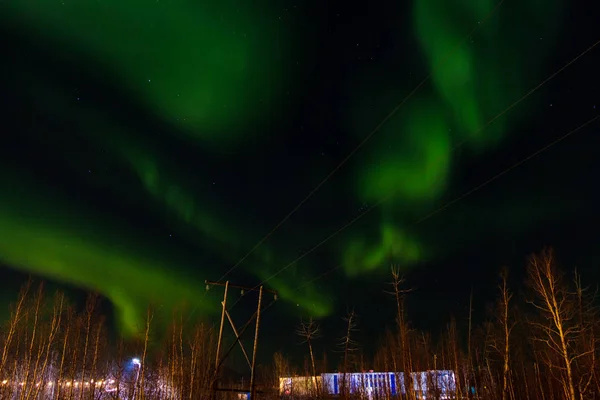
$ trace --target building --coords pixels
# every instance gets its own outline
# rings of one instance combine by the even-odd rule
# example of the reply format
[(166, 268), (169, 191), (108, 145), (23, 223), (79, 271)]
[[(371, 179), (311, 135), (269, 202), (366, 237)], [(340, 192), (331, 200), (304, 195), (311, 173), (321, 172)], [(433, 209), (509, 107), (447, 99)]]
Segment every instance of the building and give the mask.
[[(316, 377), (286, 377), (280, 378), (280, 392), (281, 396), (300, 397), (308, 396), (317, 392), (317, 387), (321, 388), (326, 395), (338, 395), (344, 392), (344, 387), (346, 388), (345, 392), (349, 394), (358, 394), (368, 398), (388, 398), (406, 394), (405, 374), (393, 372), (375, 372), (371, 371), (362, 373), (326, 373)], [(409, 375), (412, 389), (419, 399), (433, 398), (438, 399), (453, 398), (456, 391), (456, 383), (454, 371), (448, 370), (431, 370), (420, 372), (414, 372)]]

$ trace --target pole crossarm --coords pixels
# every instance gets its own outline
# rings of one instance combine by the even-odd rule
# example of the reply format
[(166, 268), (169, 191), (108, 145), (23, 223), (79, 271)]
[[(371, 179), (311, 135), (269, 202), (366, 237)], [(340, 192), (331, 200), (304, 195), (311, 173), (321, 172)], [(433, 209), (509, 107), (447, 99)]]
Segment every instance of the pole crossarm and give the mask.
[[(228, 285), (229, 288), (233, 288), (240, 289), (246, 291), (253, 291), (258, 292), (260, 291), (260, 287), (254, 287), (235, 284), (230, 283), (226, 282), (219, 282), (215, 281), (205, 280), (205, 285), (206, 283), (207, 287), (212, 286), (224, 286)], [(269, 289), (266, 289), (262, 288), (263, 292), (270, 293), (274, 295), (277, 299), (278, 293), (276, 290)]]

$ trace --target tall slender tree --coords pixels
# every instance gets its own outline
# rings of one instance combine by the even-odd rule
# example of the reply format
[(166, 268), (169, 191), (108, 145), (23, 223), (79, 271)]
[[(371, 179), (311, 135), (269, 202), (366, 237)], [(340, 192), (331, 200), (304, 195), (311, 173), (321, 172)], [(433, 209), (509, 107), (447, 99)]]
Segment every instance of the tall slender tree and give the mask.
[(316, 365), (313, 348), (313, 341), (321, 336), (320, 328), (317, 322), (316, 323), (312, 317), (307, 321), (301, 321), (299, 326), (295, 333), (303, 339), (302, 344), (306, 343), (308, 347), (311, 366), (312, 379), (316, 392), (320, 393), (319, 383), (317, 378), (317, 374)]

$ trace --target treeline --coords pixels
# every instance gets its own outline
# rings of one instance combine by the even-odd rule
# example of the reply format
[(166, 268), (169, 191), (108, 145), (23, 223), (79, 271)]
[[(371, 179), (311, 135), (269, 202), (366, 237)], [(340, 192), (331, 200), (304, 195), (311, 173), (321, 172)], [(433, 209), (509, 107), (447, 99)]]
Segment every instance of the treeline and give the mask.
[[(415, 400), (427, 392), (427, 398), (447, 398), (448, 393), (436, 392), (435, 382), (425, 383), (411, 382), (411, 373), (430, 370), (451, 370), (455, 373), (456, 389), (453, 398), (463, 399), (470, 398), (509, 400), (579, 400), (600, 398), (599, 351), (598, 343), (600, 325), (596, 305), (596, 289), (584, 286), (578, 271), (567, 272), (560, 269), (552, 249), (548, 248), (529, 257), (524, 290), (517, 291), (509, 286), (508, 271), (503, 269), (498, 279), (497, 300), (489, 309), (487, 321), (477, 326), (472, 325), (470, 319), (467, 331), (460, 332), (456, 322), (453, 318), (434, 342), (430, 334), (413, 328), (407, 318), (405, 301), (411, 294), (411, 289), (396, 269), (392, 270), (393, 284), (390, 293), (396, 304), (397, 311), (395, 328), (387, 331), (375, 356), (368, 361), (353, 338), (353, 333), (357, 328), (356, 317), (352, 312), (345, 318), (347, 327), (339, 344), (342, 360), (338, 368), (340, 374), (372, 370), (398, 372), (399, 378), (406, 383), (406, 398)], [(282, 355), (276, 355), (275, 366), (281, 376), (306, 375), (318, 375), (325, 371), (324, 362), (314, 358), (313, 343), (319, 336), (319, 327), (314, 321), (302, 322), (298, 332), (306, 344), (307, 353), (304, 371), (292, 368)], [(325, 391), (316, 380), (308, 385), (313, 397), (321, 397)], [(389, 397), (385, 391), (371, 393), (371, 397)], [(341, 388), (341, 398), (352, 396)]]
[[(339, 341), (340, 373), (367, 371), (396, 372), (406, 386), (405, 397), (412, 400), (427, 392), (427, 398), (443, 398), (435, 386), (414, 388), (411, 373), (432, 370), (450, 370), (454, 372), (457, 387), (451, 397), (511, 400), (578, 400), (600, 398), (600, 378), (597, 364), (599, 327), (596, 305), (596, 291), (584, 286), (578, 272), (568, 273), (560, 269), (551, 248), (529, 257), (525, 290), (521, 293), (510, 287), (506, 270), (499, 276), (496, 303), (490, 309), (487, 321), (477, 326), (470, 324), (466, 331), (459, 331), (458, 325), (453, 319), (434, 342), (430, 334), (413, 328), (408, 320), (405, 301), (411, 294), (410, 287), (396, 269), (392, 271), (393, 283), (390, 293), (397, 310), (395, 327), (387, 331), (374, 357), (366, 357), (354, 337), (360, 327), (353, 311), (345, 317), (346, 327)], [(0, 399), (14, 400), (105, 399), (214, 399), (216, 343), (215, 328), (207, 325), (186, 326), (184, 312), (174, 312), (169, 330), (158, 337), (152, 310), (148, 311), (140, 337), (134, 340), (111, 339), (96, 296), (90, 296), (84, 307), (76, 308), (68, 303), (63, 293), (46, 294), (42, 285), (35, 287), (30, 281), (23, 288), (0, 332)], [(279, 388), (279, 377), (299, 375), (316, 376), (327, 371), (325, 358), (317, 359), (315, 344), (321, 335), (318, 323), (310, 319), (300, 324), (297, 333), (302, 337), (306, 351), (305, 365), (293, 367), (282, 354), (275, 354), (272, 366), (263, 366), (258, 372), (259, 398), (275, 398), (273, 390)], [(322, 381), (309, 379), (313, 399), (326, 396)], [(371, 392), (371, 398), (387, 398), (390, 392)], [(343, 388), (340, 394), (343, 399), (356, 396)], [(234, 387), (232, 382), (226, 383), (221, 375), (219, 385)], [(218, 397), (233, 396), (221, 392)]]
[(118, 339), (112, 340), (100, 310), (97, 296), (90, 295), (83, 309), (79, 309), (68, 303), (63, 292), (47, 295), (42, 284), (36, 287), (29, 281), (21, 290), (18, 300), (11, 306), (10, 319), (5, 322), (0, 332), (0, 399), (4, 400), (123, 399), (193, 399), (208, 398), (214, 376), (212, 368), (214, 364), (215, 342), (212, 328), (201, 324), (184, 329), (185, 321), (182, 313), (175, 313), (168, 333), (157, 344), (153, 329), (153, 314), (148, 310), (141, 336), (133, 340)]

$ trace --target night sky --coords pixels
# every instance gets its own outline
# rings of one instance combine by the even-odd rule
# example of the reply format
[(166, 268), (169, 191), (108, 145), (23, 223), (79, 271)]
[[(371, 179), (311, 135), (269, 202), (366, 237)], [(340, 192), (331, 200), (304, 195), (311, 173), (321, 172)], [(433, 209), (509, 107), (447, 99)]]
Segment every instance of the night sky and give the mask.
[[(219, 315), (220, 289), (205, 293), (204, 279), (217, 280), (234, 266), (227, 279), (250, 287), (261, 283), (280, 292), (280, 300), (264, 316), (265, 349), (292, 351), (298, 341), (292, 334), (300, 316), (314, 316), (324, 323), (325, 344), (341, 334), (345, 310), (355, 308), (360, 317), (361, 340), (367, 347), (376, 342), (383, 328), (394, 323), (393, 301), (385, 295), (391, 264), (399, 265), (415, 290), (409, 301), (409, 317), (417, 327), (438, 330), (453, 314), (461, 321), (466, 320), (470, 289), (474, 292), (475, 314), (483, 318), (484, 304), (493, 299), (499, 268), (508, 264), (519, 280), (528, 254), (546, 245), (554, 246), (566, 269), (578, 266), (589, 284), (598, 283), (599, 162), (600, 120), (594, 121), (472, 193), (468, 192), (600, 114), (600, 44), (550, 79), (546, 79), (600, 40), (600, 10), (563, 1), (426, 0), (353, 2), (331, 1), (54, 0), (5, 0), (0, 3), (2, 130), (0, 145), (0, 254), (4, 302), (9, 300), (29, 274), (75, 290), (97, 290), (112, 306), (116, 326), (126, 333), (135, 332), (148, 304), (157, 304), (165, 313), (184, 301), (194, 309), (194, 319)], [(233, 315), (243, 320), (257, 300), (248, 294), (236, 305)], [(254, 246), (316, 188), (315, 192), (259, 247)], [(377, 131), (373, 130), (401, 103), (395, 114)]]

